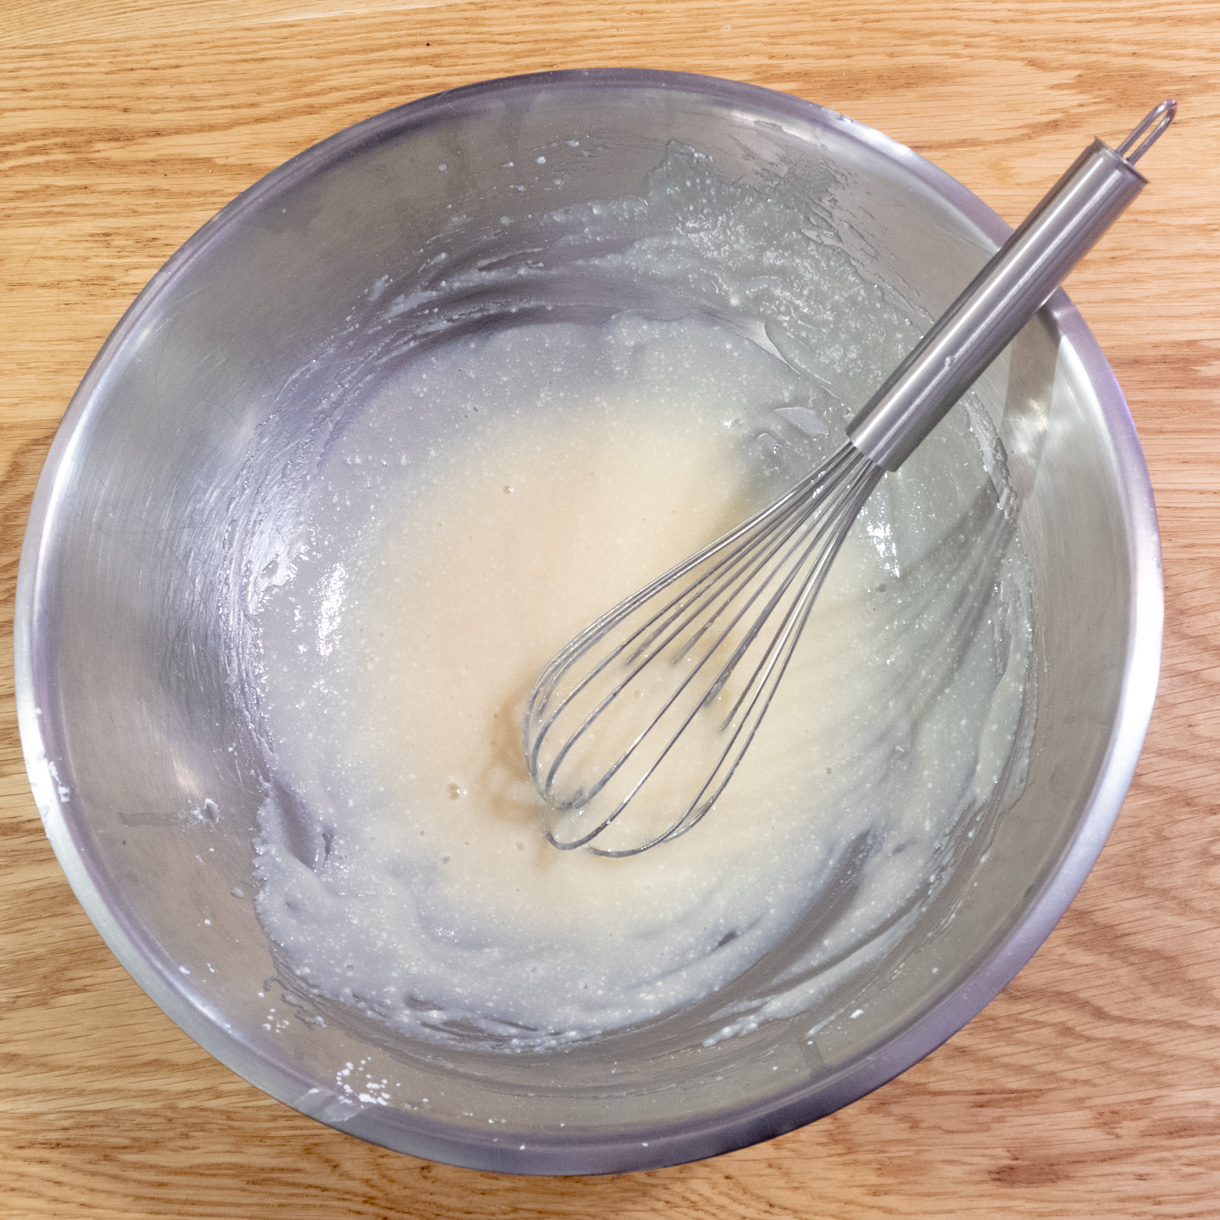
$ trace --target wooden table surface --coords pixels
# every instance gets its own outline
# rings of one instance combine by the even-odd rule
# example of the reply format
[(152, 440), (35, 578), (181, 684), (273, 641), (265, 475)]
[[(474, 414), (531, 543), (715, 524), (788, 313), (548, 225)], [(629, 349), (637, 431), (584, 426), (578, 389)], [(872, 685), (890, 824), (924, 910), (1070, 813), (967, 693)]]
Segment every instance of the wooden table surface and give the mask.
[[(604, 7), (557, 0), (0, 0), (0, 634), (0, 1214), (6, 1217), (495, 1217), (1220, 1216), (1220, 835), (1216, 827), (1220, 593), (1220, 0), (1181, 0), (1169, 6), (1098, 0), (853, 0), (632, 0)], [(700, 1164), (610, 1179), (516, 1179), (426, 1163), (361, 1144), (292, 1112), (213, 1061), (152, 1004), (113, 959), (74, 899), (43, 836), (20, 758), (9, 646), (18, 555), (33, 487), (58, 420), (95, 351), (147, 278), (204, 220), (245, 187), (299, 150), (366, 116), (449, 86), (511, 73), (599, 65), (655, 66), (725, 76), (793, 93), (849, 114), (927, 155), (1015, 221), (1094, 133), (1117, 139), (1162, 96), (1179, 98), (1180, 120), (1143, 164), (1154, 184), (1067, 286), (1124, 385), (1148, 459), (1161, 519), (1166, 591), (1165, 652), (1158, 703), (1133, 787), (1100, 862), (1056, 931), (1015, 983), (957, 1037), (899, 1079), (836, 1116), (775, 1141)]]

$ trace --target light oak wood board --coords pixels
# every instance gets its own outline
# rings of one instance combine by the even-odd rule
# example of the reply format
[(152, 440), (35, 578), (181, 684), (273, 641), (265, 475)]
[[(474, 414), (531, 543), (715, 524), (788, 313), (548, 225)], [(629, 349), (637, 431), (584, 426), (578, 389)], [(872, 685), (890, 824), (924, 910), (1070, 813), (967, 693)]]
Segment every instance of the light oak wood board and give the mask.
[[(0, 13), (0, 635), (0, 1215), (16, 1217), (701, 1217), (1214, 1216), (1220, 1214), (1220, 837), (1215, 824), (1220, 794), (1220, 408), (1220, 4), (1031, 0), (985, 3), (640, 0), (601, 8), (559, 0), (7, 0)], [(1098, 866), (1056, 931), (1016, 981), (964, 1031), (905, 1075), (840, 1114), (775, 1141), (701, 1164), (611, 1179), (518, 1179), (437, 1166), (361, 1144), (304, 1118), (254, 1089), (199, 1049), (151, 1003), (112, 958), (71, 894), (44, 837), (24, 774), (14, 715), (11, 639), (15, 575), (26, 515), (43, 458), (73, 389), (123, 310), (162, 262), (212, 213), (278, 163), (348, 124), (418, 96), (478, 79), (542, 69), (605, 65), (660, 67), (726, 76), (793, 93), (851, 115), (925, 154), (1015, 222), (1092, 133), (1115, 139), (1162, 96), (1178, 97), (1181, 118), (1143, 165), (1154, 184), (1067, 285), (1124, 386), (1146, 453), (1161, 517), (1166, 593), (1165, 655), (1158, 703), (1132, 790)]]

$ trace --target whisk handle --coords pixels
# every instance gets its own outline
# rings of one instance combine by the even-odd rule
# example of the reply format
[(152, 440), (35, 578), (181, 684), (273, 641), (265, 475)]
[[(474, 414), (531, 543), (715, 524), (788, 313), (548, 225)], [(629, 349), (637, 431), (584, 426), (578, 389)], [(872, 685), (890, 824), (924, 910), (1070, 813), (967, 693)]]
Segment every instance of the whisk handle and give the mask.
[[(1176, 103), (1167, 100), (1151, 112), (1116, 151), (1098, 139), (1085, 150), (851, 422), (846, 433), (857, 449), (886, 470), (896, 470), (1036, 311), (1147, 183), (1133, 165), (1172, 119)], [(1127, 152), (1146, 131), (1150, 134), (1134, 152)]]

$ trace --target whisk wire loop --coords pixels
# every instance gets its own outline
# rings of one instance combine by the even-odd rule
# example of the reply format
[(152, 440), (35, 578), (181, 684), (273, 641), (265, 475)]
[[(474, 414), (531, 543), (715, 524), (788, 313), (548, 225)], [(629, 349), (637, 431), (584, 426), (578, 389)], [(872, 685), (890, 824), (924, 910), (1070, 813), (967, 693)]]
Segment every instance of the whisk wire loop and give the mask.
[[(841, 510), (833, 519), (834, 529), (802, 584), (798, 600), (788, 611), (770, 646), (742, 691), (732, 711), (720, 727), (725, 731), (736, 721), (738, 726), (726, 744), (710, 775), (684, 814), (673, 826), (644, 844), (620, 851), (599, 851), (603, 855), (620, 856), (633, 855), (688, 832), (710, 811), (732, 778), (758, 730), (785, 673), (825, 579), (852, 523), (884, 472), (874, 467), (865, 471), (854, 482)], [(740, 708), (747, 698), (751, 701), (743, 714)], [(829, 523), (818, 534), (827, 534)], [(815, 543), (806, 551), (806, 556), (812, 553)]]
[[(574, 639), (545, 670), (530, 699), (524, 726), (528, 766), (534, 784), (557, 813), (571, 812), (579, 833), (565, 834), (552, 825), (547, 837), (559, 848), (587, 846), (620, 817), (700, 717), (714, 716), (715, 765), (696, 792), (661, 831), (623, 849), (592, 847), (599, 855), (631, 855), (686, 832), (710, 809), (733, 774), (769, 704), (844, 535), (883, 472), (849, 444), (781, 498), (611, 611)], [(612, 746), (590, 747), (599, 765), (590, 769), (586, 752), (577, 766), (574, 758), (603, 726), (603, 718), (635, 694), (648, 697), (648, 668), (663, 663), (687, 668), (676, 682), (664, 675), (661, 698), (630, 718), (631, 731), (616, 743), (613, 728), (602, 735)], [(717, 715), (713, 708), (740, 672), (747, 675), (734, 690), (728, 714)], [(595, 772), (593, 780), (576, 784), (566, 776), (569, 769), (579, 776)]]

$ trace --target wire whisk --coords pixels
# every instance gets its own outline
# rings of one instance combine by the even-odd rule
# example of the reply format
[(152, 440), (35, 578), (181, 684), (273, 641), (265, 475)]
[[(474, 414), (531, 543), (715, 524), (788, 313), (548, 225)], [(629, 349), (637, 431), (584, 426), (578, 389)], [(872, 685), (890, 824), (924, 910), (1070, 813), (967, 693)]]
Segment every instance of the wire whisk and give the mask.
[[(770, 707), (832, 564), (864, 503), (887, 472), (897, 469), (1146, 184), (1134, 165), (1169, 124), (1177, 105), (1168, 100), (1149, 113), (1116, 150), (1095, 139), (847, 427), (847, 444), (772, 504), (609, 611), (570, 642), (543, 670), (528, 700), (522, 730), (530, 779), (549, 807), (548, 840), (561, 849), (583, 847), (605, 856), (631, 856), (689, 832), (712, 809), (737, 770)], [(620, 816), (631, 807), (629, 829)]]

